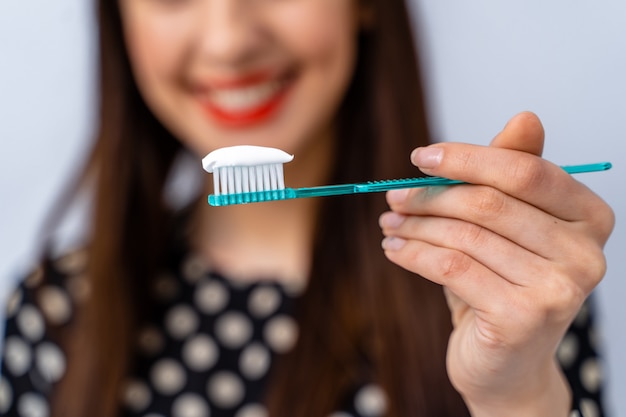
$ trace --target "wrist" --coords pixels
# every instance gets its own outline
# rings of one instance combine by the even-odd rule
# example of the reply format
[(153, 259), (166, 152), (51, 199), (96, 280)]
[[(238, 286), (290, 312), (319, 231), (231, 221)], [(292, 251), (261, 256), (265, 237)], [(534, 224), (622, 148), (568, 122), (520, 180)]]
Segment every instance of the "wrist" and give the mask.
[(473, 397), (463, 397), (473, 417), (499, 417), (504, 415), (508, 417), (555, 417), (559, 416), (569, 417), (571, 409), (571, 392), (568, 384), (558, 365), (554, 360), (549, 367), (545, 368), (545, 371), (532, 378), (518, 390), (511, 392), (491, 392), (484, 395)]

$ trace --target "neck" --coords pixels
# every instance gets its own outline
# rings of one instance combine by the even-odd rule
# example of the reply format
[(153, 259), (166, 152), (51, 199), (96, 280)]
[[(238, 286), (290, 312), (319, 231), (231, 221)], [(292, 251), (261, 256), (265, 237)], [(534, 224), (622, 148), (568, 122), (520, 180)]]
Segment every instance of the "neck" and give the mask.
[[(320, 200), (308, 198), (244, 205), (212, 208), (202, 202), (196, 213), (193, 225), (192, 244), (195, 249), (214, 269), (238, 280), (254, 280), (267, 278), (295, 284), (306, 281), (310, 267)], [(292, 162), (285, 166), (285, 184), (290, 187), (297, 187), (328, 184), (333, 158), (333, 139), (331, 134), (325, 134), (310, 144), (306, 149), (301, 149)], [(206, 189), (209, 193), (211, 182), (209, 178)]]

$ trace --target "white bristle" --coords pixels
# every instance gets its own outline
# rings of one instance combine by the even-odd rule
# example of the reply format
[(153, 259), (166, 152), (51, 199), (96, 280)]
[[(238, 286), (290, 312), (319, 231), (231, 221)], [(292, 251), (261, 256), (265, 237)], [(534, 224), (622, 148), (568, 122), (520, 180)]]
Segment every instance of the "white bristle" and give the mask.
[(281, 164), (275, 164), (277, 174), (278, 185), (278, 189), (281, 190), (285, 188), (284, 181), (284, 174), (283, 165)]
[(223, 167), (218, 169), (220, 173), (220, 179), (221, 193), (227, 193), (228, 191), (228, 167)]
[(262, 166), (257, 166), (255, 167), (256, 175), (257, 191), (259, 191), (263, 190), (263, 170)]
[(256, 167), (249, 167), (249, 174), (250, 182), (249, 180), (250, 191), (253, 192), (257, 191), (257, 182)]
[(235, 187), (235, 192), (237, 193), (241, 193), (243, 188), (242, 185), (242, 168), (238, 166), (234, 168), (234, 173), (235, 181), (234, 179)]
[(214, 174), (214, 194), (217, 196), (225, 194), (234, 194), (263, 191), (280, 190), (285, 189), (283, 164), (292, 160), (293, 156), (277, 149), (254, 146), (236, 146), (232, 147), (219, 149), (208, 154), (202, 161), (204, 169)]
[(276, 190), (278, 186), (277, 175), (276, 176), (277, 172), (275, 165), (277, 164), (273, 164), (269, 166), (270, 176), (270, 186), (272, 190)]
[(241, 168), (242, 172), (243, 181), (242, 182), (242, 192), (249, 192), (250, 175), (249, 174), (249, 167), (245, 166)]
[(217, 195), (215, 196), (220, 195), (219, 184), (220, 178), (219, 174), (219, 170), (215, 170), (213, 174), (214, 186), (214, 194)]
[(235, 193), (235, 187), (234, 182), (235, 184), (234, 171), (234, 167), (227, 167), (228, 186), (226, 190), (223, 190), (223, 193), (227, 193), (230, 194)]
[(270, 190), (271, 188), (269, 169), (270, 165), (264, 165), (262, 166), (263, 172), (263, 190)]

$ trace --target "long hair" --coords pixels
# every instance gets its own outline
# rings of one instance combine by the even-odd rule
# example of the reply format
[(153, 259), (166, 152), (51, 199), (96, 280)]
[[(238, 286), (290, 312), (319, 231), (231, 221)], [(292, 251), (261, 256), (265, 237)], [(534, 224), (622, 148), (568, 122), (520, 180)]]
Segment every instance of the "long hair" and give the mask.
[[(385, 208), (383, 195), (327, 198), (322, 204), (313, 257), (314, 263), (307, 292), (297, 305), (296, 317), (302, 330), (295, 350), (276, 361), (266, 396), (271, 416), (318, 417), (327, 414), (342, 401), (340, 396), (357, 383), (371, 380), (380, 382), (388, 396), (389, 416), (460, 416), (469, 414), (448, 380), (445, 365), (446, 346), (451, 329), (450, 315), (441, 288), (386, 261), (380, 247), (381, 234), (376, 220)], [(112, 417), (118, 414), (120, 385), (129, 370), (134, 328), (150, 305), (142, 290), (160, 268), (174, 216), (164, 204), (163, 190), (171, 165), (181, 146), (148, 110), (133, 80), (124, 41), (117, 1), (99, 0), (98, 12), (100, 29), (100, 123), (96, 141), (85, 172), (93, 181), (95, 200), (88, 269), (92, 298), (80, 307), (73, 327), (58, 336), (68, 355), (68, 372), (53, 395), (53, 415), (67, 417)], [(340, 164), (334, 164), (333, 181), (342, 182), (415, 176), (417, 170), (407, 162), (411, 149), (430, 142), (417, 57), (406, 4), (400, 0), (368, 0), (376, 22), (359, 36), (358, 65), (336, 119)]]

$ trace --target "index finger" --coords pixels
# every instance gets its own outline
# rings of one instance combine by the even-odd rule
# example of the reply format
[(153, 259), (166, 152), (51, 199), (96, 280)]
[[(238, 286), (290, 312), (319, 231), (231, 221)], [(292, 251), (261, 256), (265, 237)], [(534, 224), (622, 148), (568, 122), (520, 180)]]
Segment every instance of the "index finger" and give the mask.
[(412, 162), (425, 173), (471, 183), (490, 186), (564, 220), (575, 221), (586, 219), (597, 208), (598, 200), (590, 190), (565, 172), (562, 168), (539, 157), (522, 151), (500, 148), (457, 143), (443, 143), (416, 149), (412, 155)]

